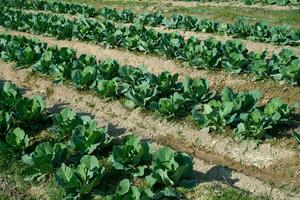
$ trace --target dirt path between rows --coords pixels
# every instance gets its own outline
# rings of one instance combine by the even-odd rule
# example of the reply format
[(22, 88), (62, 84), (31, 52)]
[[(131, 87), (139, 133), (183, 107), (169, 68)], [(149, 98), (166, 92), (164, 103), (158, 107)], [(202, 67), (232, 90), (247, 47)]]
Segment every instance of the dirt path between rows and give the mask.
[(190, 2), (180, 1), (168, 0), (163, 2), (174, 6), (193, 7), (202, 6), (223, 7), (227, 7), (246, 8), (253, 8), (271, 10), (294, 10), (299, 9), (299, 6), (285, 6), (271, 5), (259, 4), (247, 5), (241, 2), (236, 1), (228, 2), (198, 2), (194, 1)]
[[(185, 76), (189, 76), (192, 78), (206, 78), (209, 80), (211, 87), (217, 90), (221, 90), (227, 86), (232, 88), (237, 91), (246, 91), (259, 88), (263, 94), (262, 103), (264, 103), (271, 98), (281, 96), (287, 103), (292, 104), (300, 101), (300, 87), (293, 87), (289, 85), (282, 85), (273, 81), (257, 82), (252, 81), (252, 77), (248, 75), (234, 75), (221, 71), (216, 71), (200, 70), (185, 66), (179, 62), (173, 60), (165, 59), (140, 53), (139, 54), (120, 49), (108, 49), (100, 46), (77, 41), (57, 40), (54, 38), (34, 35), (22, 32), (10, 31), (0, 28), (0, 32), (16, 35), (21, 35), (30, 38), (37, 38), (44, 42), (46, 42), (50, 45), (57, 45), (60, 47), (68, 47), (76, 49), (79, 55), (82, 54), (89, 54), (94, 55), (99, 59), (116, 59), (121, 63), (135, 66), (142, 65), (146, 65), (149, 70), (150, 71), (156, 74), (166, 71), (179, 74), (181, 81)], [(298, 113), (300, 113), (299, 109)]]
[[(164, 26), (154, 27), (147, 26), (147, 29), (153, 29), (160, 32), (170, 33), (177, 32), (186, 40), (193, 36), (198, 38), (201, 40), (205, 40), (209, 38), (213, 38), (219, 41), (224, 42), (230, 40), (237, 40), (242, 41), (245, 45), (249, 52), (253, 51), (254, 52), (262, 52), (267, 51), (269, 56), (273, 54), (277, 54), (281, 51), (286, 48), (290, 49), (295, 52), (295, 53), (299, 58), (300, 56), (300, 48), (298, 47), (294, 47), (287, 45), (286, 46), (282, 45), (277, 45), (269, 43), (266, 43), (237, 38), (233, 38), (233, 36), (221, 35), (219, 35), (215, 33), (206, 33), (190, 31), (185, 31), (178, 29), (169, 29)], [(121, 23), (117, 23), (120, 27), (125, 25)], [(132, 24), (126, 23), (125, 26), (129, 26)]]
[[(234, 38), (231, 36), (220, 35), (209, 33), (204, 33), (189, 31), (184, 31), (177, 29), (167, 29), (166, 27), (160, 26), (162, 27), (155, 27), (154, 29), (158, 31), (171, 33), (175, 31), (179, 33), (186, 39), (187, 39), (192, 36), (194, 36), (202, 40), (204, 40), (210, 38), (215, 38), (216, 40), (224, 42), (228, 40), (239, 40), (243, 42), (249, 51), (260, 52), (267, 50), (269, 55), (272, 54), (278, 54), (282, 49), (287, 48), (288, 48), (294, 51), (299, 58), (300, 56), (300, 48), (288, 46), (284, 46), (276, 45), (269, 43), (265, 43), (253, 41), (245, 39)], [(152, 27), (147, 27), (150, 28), (154, 28)]]
[[(109, 101), (97, 97), (89, 93), (76, 91), (69, 86), (61, 85), (55, 85), (45, 77), (39, 77), (31, 75), (29, 69), (25, 69), (17, 71), (13, 70), (12, 65), (0, 62), (0, 80), (15, 82), (18, 86), (26, 89), (26, 95), (41, 95), (46, 96), (46, 102), (51, 111), (56, 111), (66, 106), (71, 107), (82, 113), (91, 113), (99, 122), (99, 124), (108, 124), (110, 130), (115, 136), (124, 134), (130, 132), (136, 133), (141, 137), (145, 139), (149, 139), (163, 145), (168, 145), (172, 148), (190, 153), (195, 157), (195, 170), (198, 171), (198, 179), (212, 181), (216, 180), (228, 183), (233, 186), (246, 190), (258, 195), (269, 195), (273, 199), (298, 199), (300, 196), (295, 190), (288, 190), (285, 188), (297, 188), (300, 184), (299, 162), (294, 168), (287, 166), (284, 171), (281, 167), (280, 171), (274, 166), (267, 168), (265, 164), (272, 164), (274, 160), (283, 159), (286, 161), (290, 159), (299, 160), (295, 154), (283, 149), (277, 149), (268, 144), (264, 144), (257, 147), (250, 143), (239, 144), (228, 138), (220, 136), (214, 137), (203, 130), (198, 130), (192, 129), (183, 123), (168, 122), (162, 119), (146, 114), (139, 109), (131, 110), (126, 109), (117, 101)], [(248, 167), (249, 162), (260, 163), (263, 167), (259, 170), (253, 167)], [(226, 158), (225, 154), (230, 153), (237, 158)], [(207, 149), (211, 147), (211, 151), (205, 150), (201, 145), (206, 145)], [(214, 153), (212, 150), (220, 151), (223, 147), (223, 152)], [(282, 189), (277, 189), (278, 185)], [(271, 182), (271, 184), (265, 182)]]
[[(204, 40), (210, 38), (215, 38), (216, 40), (224, 42), (228, 40), (237, 40), (242, 41), (245, 45), (249, 52), (253, 51), (254, 52), (262, 52), (266, 50), (268, 51), (268, 55), (277, 54), (284, 48), (288, 48), (294, 51), (299, 58), (300, 56), (300, 47), (293, 47), (289, 45), (276, 45), (271, 43), (267, 43), (255, 41), (253, 41), (246, 39), (234, 38), (233, 36), (221, 35), (217, 33), (206, 33), (191, 31), (185, 31), (178, 29), (169, 29), (164, 26), (155, 27), (147, 26), (145, 27), (148, 29), (155, 29), (156, 31), (168, 33), (177, 32), (182, 36), (183, 36), (185, 40), (193, 36), (199, 38), (200, 40)], [(77, 19), (75, 15), (63, 14), (54, 13), (57, 15), (61, 15), (66, 16), (72, 20), (73, 20)], [(47, 11), (40, 11), (26, 10), (22, 10), (29, 13), (36, 12), (40, 12), (44, 13), (53, 14), (53, 12)], [(125, 26), (129, 26), (132, 24), (130, 23), (120, 23), (116, 22), (115, 24), (120, 27)]]

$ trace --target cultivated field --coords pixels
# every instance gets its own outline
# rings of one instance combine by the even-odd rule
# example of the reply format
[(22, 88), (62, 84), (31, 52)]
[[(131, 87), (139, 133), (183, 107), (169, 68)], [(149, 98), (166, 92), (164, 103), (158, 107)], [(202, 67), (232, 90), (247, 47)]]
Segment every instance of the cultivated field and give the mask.
[(31, 199), (61, 200), (65, 199), (142, 200), (160, 199), (219, 200), (300, 200), (300, 0), (103, 0), (0, 0), (0, 184), (0, 200)]

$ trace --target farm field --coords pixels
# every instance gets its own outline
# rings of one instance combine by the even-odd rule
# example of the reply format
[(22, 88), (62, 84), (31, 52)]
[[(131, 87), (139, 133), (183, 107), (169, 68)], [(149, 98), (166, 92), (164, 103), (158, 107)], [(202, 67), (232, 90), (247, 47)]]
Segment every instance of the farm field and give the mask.
[(115, 200), (188, 199), (227, 200), (300, 200), (300, 3), (296, 0), (232, 0), (228, 1), (182, 0), (123, 0), (0, 0), (0, 199), (92, 199)]

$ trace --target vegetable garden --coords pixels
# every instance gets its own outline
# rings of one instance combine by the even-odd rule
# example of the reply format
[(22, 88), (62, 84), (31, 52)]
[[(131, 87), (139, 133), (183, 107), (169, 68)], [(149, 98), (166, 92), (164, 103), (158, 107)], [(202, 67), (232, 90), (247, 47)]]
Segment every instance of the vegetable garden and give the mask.
[[(282, 6), (293, 5), (299, 5), (299, 0), (241, 0), (239, 1), (247, 5), (251, 5), (261, 3), (259, 4), (274, 5)], [(191, 2), (189, 1), (204, 2), (211, 2), (207, 0), (177, 0), (180, 1), (184, 1)], [(235, 1), (227, 0), (217, 0), (214, 2), (233, 2)], [(237, 2), (239, 2), (238, 0)]]
[(264, 106), (259, 106), (259, 99), (261, 95), (259, 91), (235, 92), (231, 88), (226, 88), (220, 93), (211, 90), (208, 81), (205, 79), (194, 80), (187, 77), (183, 82), (178, 81), (178, 74), (172, 74), (166, 71), (158, 75), (152, 74), (142, 68), (129, 66), (122, 66), (115, 60), (98, 61), (91, 55), (80, 55), (78, 58), (74, 49), (66, 48), (48, 47), (48, 45), (35, 40), (29, 40), (23, 37), (15, 37), (8, 35), (0, 35), (2, 42), (0, 49), (1, 57), (4, 61), (16, 62), (16, 67), (20, 68), (24, 66), (32, 65), (33, 70), (43, 74), (50, 75), (56, 83), (71, 80), (76, 88), (81, 89), (93, 90), (98, 94), (108, 97), (117, 98), (126, 98), (125, 105), (130, 108), (141, 107), (145, 109), (159, 113), (169, 118), (178, 118), (187, 115), (192, 115), (193, 119), (198, 123), (200, 127), (209, 127), (216, 130), (221, 130), (227, 126), (231, 126), (238, 137), (245, 138), (250, 137), (258, 139), (264, 138), (267, 130), (291, 122), (291, 117), (297, 105), (291, 106), (287, 105), (280, 98), (274, 98)]
[[(186, 124), (196, 130), (207, 130), (216, 141), (232, 138), (234, 143), (250, 142), (245, 148), (246, 153), (252, 144), (267, 146), (270, 139), (275, 141), (276, 145), (268, 148), (276, 150), (286, 140), (295, 144), (286, 159), (294, 158), (295, 166), (290, 172), (295, 175), (295, 185), (300, 184), (296, 168), (300, 166), (297, 148), (300, 136), (297, 132), (300, 123), (298, 102), (287, 103), (285, 95), (273, 97), (270, 91), (258, 88), (251, 90), (237, 90), (225, 85), (216, 89), (212, 87), (208, 77), (191, 78), (172, 71), (160, 70), (154, 73), (141, 63), (137, 66), (123, 63), (117, 58), (99, 60), (93, 54), (79, 54), (76, 48), (56, 46), (37, 38), (22, 36), (22, 31), (42, 38), (46, 36), (61, 40), (92, 43), (105, 48), (144, 54), (175, 61), (185, 66), (198, 70), (214, 72), (223, 72), (227, 75), (242, 76), (276, 87), (283, 84), (288, 88), (298, 92), (300, 81), (300, 58), (288, 45), (299, 46), (300, 31), (285, 25), (271, 25), (261, 21), (254, 24), (239, 18), (234, 24), (205, 19), (190, 15), (175, 13), (168, 15), (157, 12), (138, 12), (134, 10), (110, 8), (104, 5), (96, 8), (90, 5), (60, 1), (22, 0), (9, 1), (0, 0), (0, 25), (4, 28), (0, 35), (0, 60), (12, 66), (14, 70), (23, 71), (35, 75), (39, 79), (49, 79), (57, 85), (70, 86), (79, 93), (86, 92), (109, 102), (119, 102), (130, 112), (142, 112), (147, 115), (172, 123)], [(194, 163), (198, 153), (189, 154), (154, 142), (128, 130), (126, 135), (114, 136), (107, 126), (100, 127), (97, 120), (87, 114), (80, 114), (68, 107), (53, 111), (46, 106), (47, 97), (36, 95), (28, 96), (15, 84), (4, 80), (0, 74), (0, 131), (0, 153), (12, 153), (22, 167), (22, 179), (38, 184), (54, 178), (57, 186), (63, 190), (62, 198), (71, 199), (126, 199), (130, 200), (149, 199), (187, 199), (184, 188), (194, 189), (199, 183), (199, 178), (194, 169)], [(233, 39), (221, 41), (212, 37), (202, 40), (195, 36), (187, 38), (175, 30), (227, 35), (255, 41), (261, 44), (268, 43), (281, 46), (280, 53), (250, 51), (243, 42)], [(229, 166), (240, 172), (244, 164), (252, 169), (245, 172), (247, 176), (259, 177), (257, 165), (240, 163)], [(289, 1), (242, 1), (248, 4), (263, 3), (283, 6), (300, 3)], [(275, 195), (273, 199), (284, 199), (288, 194), (278, 189), (280, 195)], [(159, 26), (174, 30), (170, 32), (155, 30)], [(270, 166), (276, 166), (276, 159), (271, 157)], [(254, 190), (246, 185), (243, 190)], [(226, 162), (218, 161), (226, 167)], [(257, 178), (262, 182), (267, 181), (262, 178)], [(223, 199), (231, 199), (230, 194)], [(267, 195), (262, 192), (254, 195)], [(268, 197), (256, 197), (263, 200)]]
[[(49, 174), (54, 173), (57, 181), (64, 189), (66, 198), (81, 198), (85, 195), (91, 195), (91, 191), (107, 176), (120, 174), (124, 178), (117, 187), (115, 194), (111, 199), (119, 199), (160, 198), (164, 196), (176, 198), (179, 196), (174, 187), (192, 172), (193, 165), (192, 160), (187, 154), (175, 152), (167, 147), (162, 147), (153, 152), (150, 149), (150, 143), (142, 143), (135, 135), (129, 135), (119, 141), (115, 138), (109, 137), (107, 128), (102, 128), (98, 127), (97, 122), (89, 116), (78, 116), (74, 110), (67, 108), (58, 113), (47, 113), (42, 96), (23, 97), (17, 87), (13, 84), (5, 81), (1, 87), (1, 95), (0, 99), (1, 107), (1, 131), (5, 134), (1, 136), (1, 140), (6, 142), (1, 144), (1, 148), (9, 149), (21, 155), (22, 161), (29, 166), (25, 171), (27, 180), (40, 179), (46, 178)], [(133, 178), (141, 179), (141, 181), (145, 181), (147, 186), (144, 191), (141, 191), (130, 182)], [(48, 126), (47, 142), (39, 141), (35, 139), (37, 133)], [(109, 162), (113, 169), (105, 169)], [(99, 165), (99, 158), (103, 163)]]
[(154, 30), (145, 28), (143, 25), (137, 24), (126, 27), (118, 27), (109, 22), (100, 22), (96, 20), (85, 18), (78, 18), (71, 20), (63, 16), (48, 14), (42, 14), (24, 13), (23, 11), (9, 10), (4, 10), (0, 14), (0, 18), (3, 23), (2, 26), (16, 30), (28, 31), (37, 34), (45, 33), (56, 37), (59, 39), (70, 39), (74, 38), (85, 41), (98, 43), (105, 46), (114, 47), (122, 47), (130, 50), (160, 55), (186, 62), (195, 67), (201, 69), (218, 69), (222, 68), (231, 73), (252, 73), (259, 78), (271, 78), (277, 81), (284, 81), (294, 85), (298, 85), (300, 80), (300, 60), (291, 50), (283, 49), (278, 55), (274, 54), (269, 58), (267, 58), (267, 52), (249, 52), (245, 45), (239, 41), (231, 40), (224, 42), (218, 41), (212, 38), (202, 41), (193, 36), (186, 41), (179, 33), (161, 33)]
[(147, 12), (139, 14), (135, 13), (131, 10), (123, 9), (125, 10), (118, 10), (105, 7), (98, 10), (88, 6), (77, 4), (73, 4), (62, 2), (52, 2), (37, 0), (28, 2), (26, 1), (9, 1), (1, 0), (2, 5), (13, 8), (24, 9), (28, 9), (40, 11), (42, 10), (49, 11), (56, 13), (69, 14), (73, 15), (78, 14), (84, 15), (86, 17), (94, 17), (101, 16), (109, 20), (126, 23), (141, 23), (139, 24), (155, 27), (160, 26), (164, 26), (170, 29), (180, 29), (188, 31), (204, 32), (211, 33), (216, 33), (224, 35), (231, 35), (238, 38), (243, 38), (261, 42), (272, 43), (280, 45), (300, 45), (300, 30), (295, 30), (291, 29), (287, 26), (271, 26), (266, 23), (262, 22), (251, 24), (242, 19), (237, 20), (236, 22), (232, 24), (210, 20), (197, 18), (196, 16), (184, 15), (176, 13), (169, 17), (166, 16), (158, 12), (152, 13)]

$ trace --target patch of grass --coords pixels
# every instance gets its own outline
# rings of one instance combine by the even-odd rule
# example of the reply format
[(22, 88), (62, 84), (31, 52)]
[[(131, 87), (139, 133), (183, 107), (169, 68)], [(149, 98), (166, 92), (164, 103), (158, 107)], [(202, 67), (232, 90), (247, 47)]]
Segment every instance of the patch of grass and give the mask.
[(188, 199), (194, 199), (213, 200), (268, 200), (269, 198), (261, 196), (256, 196), (246, 191), (228, 186), (223, 184), (214, 183), (210, 182), (212, 183), (207, 183), (201, 184), (195, 188), (189, 191), (185, 191), (186, 197)]
[(232, 188), (219, 188), (221, 189), (217, 189), (217, 192), (214, 188), (211, 192), (211, 193), (207, 199), (212, 200), (250, 200), (260, 200), (269, 199), (265, 197), (256, 197), (251, 194), (248, 192)]
[(38, 183), (28, 182), (24, 181), (24, 178), (22, 174), (25, 167), (24, 164), (21, 163), (19, 155), (16, 155), (11, 152), (5, 152), (1, 151), (0, 154), (0, 200), (14, 200), (18, 199), (27, 200), (36, 200), (45, 199), (58, 200), (62, 199), (62, 192), (60, 188), (56, 184), (52, 177), (44, 183)]
[[(216, 6), (198, 5), (194, 7), (175, 6), (170, 4), (163, 1), (151, 1), (147, 0), (143, 1), (137, 0), (126, 0), (128, 1), (120, 0), (61, 0), (63, 1), (79, 3), (84, 3), (92, 5), (96, 8), (107, 7), (112, 7), (120, 9), (130, 9), (136, 12), (154, 11), (159, 11), (167, 15), (171, 15), (174, 13), (178, 13), (197, 16), (202, 18), (218, 20), (218, 21), (231, 23), (240, 17), (247, 19), (252, 22), (265, 21), (273, 25), (282, 25), (286, 24), (294, 28), (300, 29), (300, 8), (295, 10), (275, 10), (259, 8), (240, 8), (237, 7), (223, 6), (218, 7)], [(241, 13), (241, 9), (244, 11)]]
[(231, 23), (238, 18), (244, 18), (250, 21), (250, 22), (265, 21), (273, 25), (281, 25), (286, 24), (294, 28), (300, 29), (300, 9), (294, 10), (270, 10), (254, 8), (242, 8), (243, 12), (241, 12), (241, 8), (227, 7), (221, 7), (199, 6), (190, 8), (184, 7), (180, 7), (176, 6), (176, 7), (169, 8), (168, 13), (170, 14), (174, 12), (179, 13), (197, 16), (203, 18), (208, 19), (212, 19), (217, 20), (223, 22), (227, 22)]
[(152, 1), (134, 1), (136, 0), (131, 1), (117, 0), (113, 1), (107, 0), (60, 0), (62, 1), (78, 3), (83, 3), (88, 4), (93, 6), (96, 8), (109, 7), (113, 7), (127, 9), (132, 9), (136, 10), (144, 8), (142, 9), (144, 9), (151, 6), (156, 4), (157, 2), (156, 3)]

